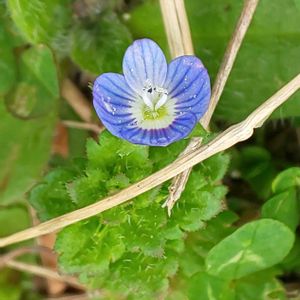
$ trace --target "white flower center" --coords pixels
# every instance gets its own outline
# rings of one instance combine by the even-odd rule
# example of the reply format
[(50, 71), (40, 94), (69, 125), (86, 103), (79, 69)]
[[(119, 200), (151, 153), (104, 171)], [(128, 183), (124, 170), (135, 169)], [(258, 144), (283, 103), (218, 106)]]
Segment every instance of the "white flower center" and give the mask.
[(143, 101), (147, 107), (149, 107), (152, 111), (156, 111), (165, 104), (168, 100), (168, 95), (167, 90), (164, 89), (160, 87), (152, 87), (151, 83), (148, 82), (150, 81), (147, 81), (144, 88), (143, 89), (142, 97)]
[(138, 126), (143, 129), (158, 129), (167, 128), (174, 120), (176, 116), (175, 99), (170, 98), (166, 89), (159, 87), (154, 86), (147, 80), (141, 93), (138, 95), (134, 105), (131, 106), (130, 111), (134, 119), (133, 126)]

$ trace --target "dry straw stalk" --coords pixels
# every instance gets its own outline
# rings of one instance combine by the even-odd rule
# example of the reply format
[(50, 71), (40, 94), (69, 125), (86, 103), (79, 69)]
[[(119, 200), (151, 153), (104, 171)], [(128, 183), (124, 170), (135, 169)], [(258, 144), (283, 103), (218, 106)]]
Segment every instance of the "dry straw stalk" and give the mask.
[[(202, 125), (205, 129), (208, 129), (211, 118), (224, 89), (226, 83), (233, 66), (242, 42), (249, 27), (259, 1), (260, 0), (246, 0), (243, 7), (242, 11), (230, 41), (228, 45), (218, 73), (213, 86), (211, 99), (208, 110), (202, 119), (200, 120)], [(188, 169), (175, 177), (173, 179), (169, 189), (170, 194), (163, 206), (167, 207), (169, 216), (174, 205), (181, 195), (185, 187), (192, 169)], [(166, 32), (169, 40), (175, 39), (174, 35), (179, 32), (177, 39), (178, 42), (184, 42), (180, 35), (181, 34), (191, 37), (190, 31), (188, 26), (181, 26), (181, 24), (188, 21), (183, 17), (183, 21), (178, 21), (173, 17), (165, 21)], [(167, 10), (174, 8), (174, 14), (180, 18), (180, 16), (186, 16), (183, 0), (174, 1), (182, 4), (172, 7), (173, 1), (160, 0), (163, 18), (173, 15)], [(187, 153), (197, 145), (201, 145), (201, 138), (194, 138), (181, 155), (183, 155)], [(181, 53), (178, 44), (168, 42), (172, 53)], [(177, 28), (174, 32), (170, 29)], [(184, 52), (184, 45), (181, 46)], [(190, 54), (187, 51), (185, 54)], [(177, 47), (173, 49), (172, 47)]]

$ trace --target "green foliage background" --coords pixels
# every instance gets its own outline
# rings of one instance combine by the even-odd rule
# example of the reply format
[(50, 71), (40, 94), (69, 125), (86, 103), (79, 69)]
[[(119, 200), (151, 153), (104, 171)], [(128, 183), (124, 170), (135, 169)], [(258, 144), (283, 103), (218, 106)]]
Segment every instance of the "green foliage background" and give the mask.
[[(271, 116), (272, 123), (259, 130), (250, 142), (215, 156), (194, 167), (186, 188), (169, 218), (162, 206), (168, 194), (169, 181), (125, 204), (70, 226), (58, 233), (55, 249), (59, 256), (59, 268), (61, 272), (77, 276), (94, 296), (100, 291), (103, 296), (94, 299), (126, 299), (213, 300), (292, 299), (285, 284), (299, 281), (300, 266), (299, 215), (300, 160), (298, 143), (294, 143), (300, 122), (300, 94), (297, 93)], [(105, 131), (97, 138), (75, 129), (68, 129), (69, 156), (65, 158), (52, 154), (51, 149), (57, 123), (61, 120), (78, 118), (61, 96), (60, 88), (65, 78), (70, 78), (90, 97), (89, 83), (102, 72), (121, 72), (121, 63), (124, 52), (134, 39), (148, 37), (159, 43), (169, 56), (158, 0), (105, 1), (81, 0), (0, 0), (0, 237), (5, 236), (30, 226), (29, 204), (36, 210), (41, 221), (45, 221), (96, 202), (142, 179), (172, 162), (186, 146), (190, 137), (165, 148), (155, 148), (133, 145), (112, 136)], [(216, 131), (242, 119), (300, 71), (300, 0), (261, 0), (215, 114), (213, 127)], [(242, 7), (242, 0), (185, 0), (196, 53), (206, 65), (213, 81)], [(44, 295), (37, 290), (32, 277), (2, 267), (0, 271), (0, 300), (43, 299)], [(284, 126), (279, 153), (269, 134), (272, 124), (277, 124), (278, 120), (289, 122), (289, 132)], [(197, 127), (192, 135), (201, 135), (206, 142), (213, 137)], [(1, 250), (1, 254), (13, 249), (17, 245)], [(31, 262), (37, 263), (36, 258), (30, 257)]]

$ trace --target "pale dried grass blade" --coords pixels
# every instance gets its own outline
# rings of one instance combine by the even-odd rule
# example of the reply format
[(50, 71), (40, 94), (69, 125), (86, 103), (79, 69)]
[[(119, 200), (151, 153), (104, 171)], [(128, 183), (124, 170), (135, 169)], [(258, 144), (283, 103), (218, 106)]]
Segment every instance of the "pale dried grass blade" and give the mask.
[(62, 123), (67, 127), (77, 129), (88, 130), (93, 132), (97, 134), (100, 134), (103, 130), (104, 132), (105, 128), (104, 126), (100, 126), (96, 124), (92, 123), (81, 122), (70, 120), (62, 120)]
[(85, 290), (85, 287), (78, 282), (75, 278), (68, 276), (63, 276), (52, 270), (47, 268), (18, 261), (14, 260), (8, 260), (5, 265), (16, 270), (28, 273), (48, 279), (55, 280), (65, 283), (69, 284), (69, 285), (82, 290)]
[[(228, 45), (220, 68), (213, 86), (211, 98), (208, 110), (204, 116), (200, 121), (202, 125), (205, 129), (208, 129), (211, 118), (220, 98), (230, 73), (243, 40), (248, 29), (258, 4), (259, 0), (246, 0), (239, 19), (230, 41)], [(177, 200), (180, 198), (181, 194), (184, 190), (190, 174), (192, 170), (188, 169), (173, 179), (169, 189), (169, 195), (163, 206), (167, 207), (169, 216), (171, 211)], [(201, 140), (199, 137), (198, 141), (194, 141), (188, 145), (184, 152), (188, 152), (193, 148), (195, 143), (201, 144)]]
[(194, 53), (191, 35), (187, 16), (183, 0), (160, 0), (160, 5), (164, 23), (166, 33), (170, 51), (172, 59), (179, 56), (192, 54)]
[(92, 111), (91, 106), (87, 99), (85, 97), (77, 87), (71, 80), (67, 79), (65, 79), (62, 84), (61, 91), (62, 96), (68, 103), (78, 115), (82, 120), (89, 123), (92, 119)]

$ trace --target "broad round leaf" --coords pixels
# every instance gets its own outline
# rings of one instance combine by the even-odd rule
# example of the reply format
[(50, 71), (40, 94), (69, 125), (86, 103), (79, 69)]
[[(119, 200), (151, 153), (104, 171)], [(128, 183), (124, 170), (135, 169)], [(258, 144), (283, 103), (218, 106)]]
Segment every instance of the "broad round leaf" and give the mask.
[(270, 219), (263, 219), (246, 224), (227, 237), (210, 250), (206, 259), (206, 266), (207, 270), (210, 274), (224, 277), (230, 279), (237, 279), (247, 275), (272, 266), (280, 262), (288, 253), (293, 245), (294, 239), (294, 233), (285, 225), (278, 221)]
[(300, 187), (300, 168), (298, 167), (293, 167), (283, 171), (277, 175), (273, 182), (272, 187), (274, 193), (277, 193), (285, 191), (290, 188), (295, 187)]
[(193, 278), (189, 281), (188, 288), (188, 294), (189, 300), (212, 300), (216, 299), (221, 300), (232, 300), (236, 299), (235, 296), (234, 289), (230, 285), (228, 281), (208, 274), (203, 272), (201, 272), (192, 277)]
[(290, 229), (294, 231), (298, 225), (299, 221), (299, 210), (297, 198), (296, 191), (295, 189), (290, 189), (286, 191), (278, 194), (269, 199), (262, 207), (262, 216), (265, 218), (270, 218), (275, 219), (282, 222), (287, 225)]

